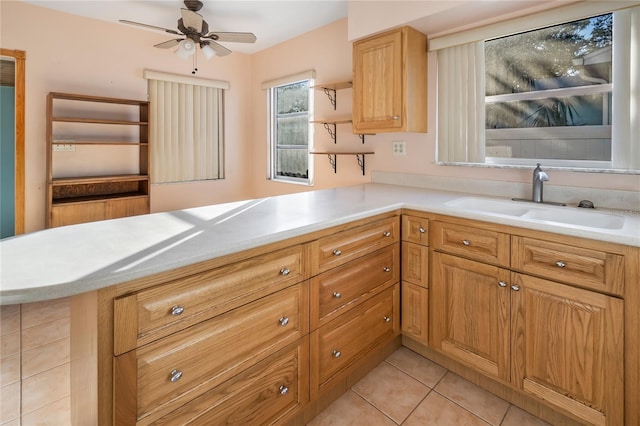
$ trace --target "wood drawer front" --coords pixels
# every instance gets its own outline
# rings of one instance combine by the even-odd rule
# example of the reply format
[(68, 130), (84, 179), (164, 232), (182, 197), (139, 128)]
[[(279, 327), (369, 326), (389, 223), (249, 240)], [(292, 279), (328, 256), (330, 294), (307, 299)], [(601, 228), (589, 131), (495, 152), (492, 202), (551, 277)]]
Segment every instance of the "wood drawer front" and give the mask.
[(622, 256), (601, 251), (548, 242), (546, 241), (514, 236), (513, 240), (513, 268), (522, 272), (605, 292), (618, 295), (622, 295), (624, 287), (624, 257)]
[(402, 215), (402, 240), (426, 246), (429, 244), (429, 235), (428, 231), (429, 227), (429, 219), (406, 215)]
[(391, 217), (343, 231), (331, 236), (319, 239), (312, 243), (313, 261), (313, 274), (324, 272), (359, 257), (399, 241), (399, 217)]
[(408, 282), (402, 282), (401, 287), (401, 322), (402, 334), (410, 337), (425, 345), (429, 345), (428, 338), (428, 289)]
[[(304, 279), (302, 246), (292, 247), (170, 282), (166, 284), (115, 300), (114, 315), (116, 320), (115, 341), (115, 355), (120, 354), (220, 314), (296, 283)], [(182, 308), (182, 314), (173, 315), (174, 307)], [(131, 325), (137, 323), (137, 329)]]
[(337, 379), (349, 372), (349, 367), (361, 357), (378, 345), (388, 341), (400, 333), (399, 314), (399, 283), (364, 302), (357, 307), (336, 318), (311, 334), (311, 388), (312, 396), (329, 386), (333, 379)]
[[(196, 325), (116, 358), (115, 369), (116, 408), (132, 399), (136, 403), (135, 418), (145, 424), (166, 414), (224, 381), (283, 347), (298, 340), (308, 332), (308, 290), (306, 285), (299, 284)], [(170, 381), (174, 369), (183, 373), (178, 381)], [(118, 424), (132, 424), (130, 419), (119, 419)], [(119, 374), (119, 369), (124, 372), (133, 372), (133, 374)], [(132, 395), (127, 395), (127, 390), (134, 390)], [(135, 366), (128, 365), (132, 358)], [(136, 383), (131, 383), (132, 375)], [(124, 360), (119, 366), (120, 357)], [(118, 391), (123, 391), (119, 398)]]
[(510, 235), (506, 234), (470, 226), (453, 224), (436, 221), (433, 221), (431, 231), (431, 246), (436, 250), (458, 255), (472, 259), (505, 267), (509, 267), (510, 263)]
[(364, 296), (370, 295), (399, 281), (399, 248), (397, 244), (380, 250), (319, 275), (311, 279), (311, 328), (314, 329), (355, 305)]
[(429, 247), (402, 241), (402, 280), (427, 288), (428, 286), (429, 262)]
[(309, 398), (308, 385), (308, 336), (294, 346), (283, 349), (268, 358), (158, 420), (153, 424), (158, 426), (189, 425), (265, 425), (272, 424), (296, 411), (307, 403)]

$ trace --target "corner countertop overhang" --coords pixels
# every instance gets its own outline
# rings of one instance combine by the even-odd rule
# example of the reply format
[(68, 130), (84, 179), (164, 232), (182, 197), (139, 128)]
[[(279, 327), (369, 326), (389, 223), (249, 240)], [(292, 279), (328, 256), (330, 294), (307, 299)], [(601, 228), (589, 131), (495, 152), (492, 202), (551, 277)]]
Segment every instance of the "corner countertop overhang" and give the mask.
[(465, 196), (478, 197), (472, 194), (373, 183), (271, 197), (62, 227), (34, 232), (0, 241), (0, 305), (36, 302), (74, 295), (122, 283), (142, 277), (295, 237), (378, 214), (405, 208), (621, 244), (640, 247), (640, 216), (627, 215), (622, 229), (603, 229), (554, 223), (476, 212), (449, 207), (446, 203)]

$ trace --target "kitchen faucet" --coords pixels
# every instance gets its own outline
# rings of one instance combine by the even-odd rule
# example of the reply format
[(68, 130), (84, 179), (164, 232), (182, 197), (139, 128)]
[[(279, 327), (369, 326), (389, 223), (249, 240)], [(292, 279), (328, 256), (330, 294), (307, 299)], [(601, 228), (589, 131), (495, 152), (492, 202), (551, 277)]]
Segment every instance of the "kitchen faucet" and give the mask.
[(538, 203), (543, 203), (543, 182), (550, 180), (548, 176), (541, 168), (541, 163), (537, 163), (537, 165), (533, 172), (532, 193), (532, 201)]

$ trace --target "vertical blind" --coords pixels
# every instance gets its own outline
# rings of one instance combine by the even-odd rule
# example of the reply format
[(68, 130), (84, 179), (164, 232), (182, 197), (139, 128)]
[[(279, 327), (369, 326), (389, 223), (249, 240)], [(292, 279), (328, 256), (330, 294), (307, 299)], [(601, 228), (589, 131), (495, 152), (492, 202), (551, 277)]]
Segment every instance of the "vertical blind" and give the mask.
[(151, 183), (163, 183), (218, 179), (224, 178), (224, 116), (223, 112), (224, 82), (212, 82), (207, 80), (178, 76), (166, 79), (160, 78), (166, 76), (159, 73), (145, 72), (149, 87), (151, 125), (150, 123), (151, 157)]

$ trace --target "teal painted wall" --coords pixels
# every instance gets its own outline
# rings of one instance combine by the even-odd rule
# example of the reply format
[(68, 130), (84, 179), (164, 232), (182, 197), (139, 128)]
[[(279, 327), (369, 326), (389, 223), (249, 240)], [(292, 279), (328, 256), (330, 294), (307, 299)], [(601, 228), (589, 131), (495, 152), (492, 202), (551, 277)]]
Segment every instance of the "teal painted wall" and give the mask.
[(15, 117), (15, 88), (7, 86), (0, 86), (0, 238), (13, 236), (15, 231)]

